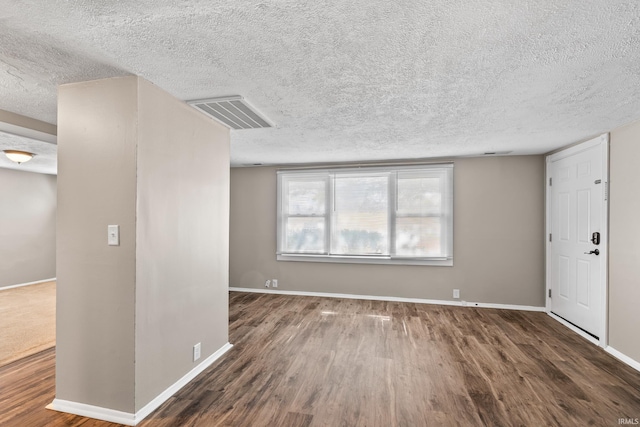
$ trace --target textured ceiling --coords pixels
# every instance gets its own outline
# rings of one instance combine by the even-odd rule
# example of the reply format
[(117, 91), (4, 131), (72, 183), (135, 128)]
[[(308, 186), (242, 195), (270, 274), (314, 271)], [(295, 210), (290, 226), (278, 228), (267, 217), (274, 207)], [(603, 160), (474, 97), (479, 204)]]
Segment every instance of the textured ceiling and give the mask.
[(542, 153), (615, 128), (640, 117), (640, 3), (633, 1), (597, 0), (482, 0), (390, 1), (386, 0), (316, 1), (309, 2), (289, 1), (132, 0), (115, 2), (96, 0), (3, 1), (0, 10), (0, 108), (55, 124), (57, 84), (130, 74), (140, 75), (183, 100), (241, 94), (277, 125), (274, 129), (232, 131), (232, 164), (237, 165), (258, 163), (275, 164), (418, 158), (480, 154), (489, 151), (511, 151), (515, 154)]

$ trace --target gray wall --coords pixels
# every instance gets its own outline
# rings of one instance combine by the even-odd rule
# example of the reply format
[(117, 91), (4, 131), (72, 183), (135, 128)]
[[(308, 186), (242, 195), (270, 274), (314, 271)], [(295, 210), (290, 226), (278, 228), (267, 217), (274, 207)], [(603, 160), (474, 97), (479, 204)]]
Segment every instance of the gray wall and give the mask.
[(461, 299), (476, 302), (544, 306), (544, 156), (512, 156), (456, 159), (454, 171), (454, 267), (373, 265), (276, 261), (276, 169), (271, 167), (247, 168), (233, 168), (231, 175), (230, 286), (263, 289), (265, 279), (279, 278), (279, 290), (289, 290), (445, 300), (452, 300), (452, 288), (461, 289)]
[(619, 351), (639, 362), (640, 362), (640, 340), (637, 335), (640, 330), (640, 312), (638, 308), (640, 300), (640, 222), (639, 218), (640, 208), (640, 171), (638, 167), (640, 156), (640, 121), (611, 132), (610, 155), (610, 204), (609, 295), (609, 345)]
[[(58, 196), (57, 291), (56, 398), (128, 412), (134, 412), (134, 366), (135, 276), (137, 100), (137, 80), (132, 77), (65, 85), (59, 88), (58, 111)], [(120, 224), (120, 246), (107, 246), (107, 228), (109, 224)]]
[(0, 186), (1, 190), (0, 209), (0, 288), (8, 286), (55, 278), (56, 274), (55, 264), (56, 260), (55, 248), (56, 240), (56, 176), (32, 173), (0, 168)]
[[(132, 413), (139, 410), (228, 341), (228, 251), (229, 131), (151, 84), (137, 77), (123, 77), (61, 86), (59, 91), (58, 126), (59, 187), (58, 192), (58, 265), (56, 398)], [(120, 224), (120, 246), (107, 246), (107, 228), (109, 224)], [(192, 346), (197, 342), (202, 342), (202, 359), (192, 362)]]
[[(141, 408), (203, 360), (228, 342), (229, 154), (229, 131), (195, 110), (141, 79), (140, 85), (138, 164), (137, 254), (136, 283), (136, 411)], [(192, 348), (197, 342), (202, 342), (202, 359), (194, 363), (192, 359)]]

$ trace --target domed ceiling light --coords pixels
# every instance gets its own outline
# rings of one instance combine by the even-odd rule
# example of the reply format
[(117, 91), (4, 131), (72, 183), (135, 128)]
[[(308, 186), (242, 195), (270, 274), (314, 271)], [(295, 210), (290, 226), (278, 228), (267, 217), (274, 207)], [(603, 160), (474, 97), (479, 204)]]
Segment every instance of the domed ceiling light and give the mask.
[(4, 154), (12, 161), (19, 164), (26, 162), (32, 159), (35, 154), (23, 151), (17, 150), (3, 150)]

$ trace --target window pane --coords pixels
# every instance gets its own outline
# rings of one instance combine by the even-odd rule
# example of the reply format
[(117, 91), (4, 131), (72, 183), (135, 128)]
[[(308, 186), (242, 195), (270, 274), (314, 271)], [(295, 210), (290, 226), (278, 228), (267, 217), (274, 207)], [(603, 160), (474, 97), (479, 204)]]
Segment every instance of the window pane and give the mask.
[(418, 257), (437, 256), (444, 256), (441, 252), (441, 225), (439, 217), (404, 217), (396, 219), (396, 256), (413, 256)]
[(334, 184), (334, 205), (331, 253), (347, 255), (362, 255), (389, 254), (388, 233), (388, 176), (336, 176)]
[(326, 189), (326, 180), (321, 180), (317, 181), (313, 180), (303, 180), (299, 181), (290, 180), (288, 183), (287, 207), (289, 215), (324, 215), (325, 211), (326, 197), (325, 193)]
[(397, 184), (398, 192), (398, 203), (397, 210), (398, 214), (433, 215), (439, 215), (441, 212), (442, 198), (440, 177), (424, 177), (407, 175), (399, 175)]
[(312, 218), (295, 217), (287, 219), (284, 252), (293, 253), (324, 253), (324, 218)]
[(331, 168), (300, 171), (278, 171), (277, 260), (296, 261), (365, 262), (399, 264), (453, 265), (453, 164), (421, 166)]
[(286, 231), (284, 251), (290, 253), (324, 253), (325, 227), (324, 218), (312, 217), (314, 218), (294, 217), (289, 217), (286, 221)]

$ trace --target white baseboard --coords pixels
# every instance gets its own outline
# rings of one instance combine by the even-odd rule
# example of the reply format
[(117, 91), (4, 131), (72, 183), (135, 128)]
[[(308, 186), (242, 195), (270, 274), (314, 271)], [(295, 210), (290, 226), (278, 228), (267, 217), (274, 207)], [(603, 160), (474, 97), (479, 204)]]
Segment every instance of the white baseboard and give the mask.
[(138, 411), (136, 412), (135, 416), (136, 422), (138, 422), (145, 418), (179, 390), (191, 381), (234, 346), (229, 343), (227, 343), (218, 350), (185, 375), (175, 383)]
[(129, 426), (136, 426), (135, 414), (110, 409), (96, 406), (58, 399), (54, 399), (52, 403), (46, 406), (46, 409), (53, 410), (110, 422), (117, 423)]
[(55, 277), (53, 278), (25, 283), (0, 287), (0, 291), (5, 290), (21, 287), (37, 284), (48, 282), (57, 280), (56, 279)]
[(110, 422), (118, 423), (130, 426), (135, 426), (161, 405), (183, 387), (212, 364), (231, 348), (234, 347), (229, 343), (226, 344), (194, 368), (137, 412), (135, 414), (74, 402), (58, 399), (54, 399), (47, 409), (59, 411)]
[(638, 371), (640, 371), (640, 362), (633, 359), (610, 346), (606, 346), (604, 350), (621, 361)]
[(334, 298), (354, 299), (412, 303), (442, 305), (503, 309), (514, 310), (544, 312), (546, 307), (485, 303), (461, 301), (439, 300), (412, 298), (385, 296), (378, 296), (349, 294), (327, 293), (317, 292), (295, 291), (251, 288), (229, 287), (229, 291), (256, 293), (265, 293), (287, 295), (310, 296)]

